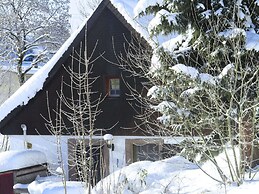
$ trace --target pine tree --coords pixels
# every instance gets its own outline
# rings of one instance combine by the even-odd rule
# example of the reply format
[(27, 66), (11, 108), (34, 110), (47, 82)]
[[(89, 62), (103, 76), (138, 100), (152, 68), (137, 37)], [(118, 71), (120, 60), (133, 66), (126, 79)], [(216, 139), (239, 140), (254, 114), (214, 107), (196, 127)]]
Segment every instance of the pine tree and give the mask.
[[(162, 0), (147, 6), (134, 10), (140, 15), (153, 15), (154, 19), (150, 21), (149, 30), (151, 36), (163, 36), (175, 33), (176, 37), (158, 46), (153, 55), (153, 62), (150, 72), (152, 74), (151, 79), (159, 79), (159, 82), (151, 81), (158, 84), (150, 89), (148, 95), (157, 103), (152, 107), (161, 113), (159, 120), (175, 134), (180, 132), (174, 132), (175, 126), (181, 126), (181, 136), (186, 129), (190, 134), (200, 135), (205, 145), (215, 137), (221, 147), (229, 142), (236, 157), (235, 142), (238, 141), (240, 148), (241, 162), (236, 158), (234, 165), (229, 164), (231, 179), (240, 184), (244, 177), (244, 170), (252, 165), (252, 156), (256, 119), (254, 115), (259, 104), (258, 96), (259, 76), (258, 68), (259, 44), (251, 40), (259, 40), (259, 3), (255, 0), (239, 0), (235, 1), (215, 0)], [(137, 5), (149, 5), (142, 3), (146, 0), (141, 0)], [(204, 134), (210, 134), (210, 138), (204, 138)], [(207, 155), (214, 160), (212, 154)], [(204, 152), (208, 151), (206, 147)]]

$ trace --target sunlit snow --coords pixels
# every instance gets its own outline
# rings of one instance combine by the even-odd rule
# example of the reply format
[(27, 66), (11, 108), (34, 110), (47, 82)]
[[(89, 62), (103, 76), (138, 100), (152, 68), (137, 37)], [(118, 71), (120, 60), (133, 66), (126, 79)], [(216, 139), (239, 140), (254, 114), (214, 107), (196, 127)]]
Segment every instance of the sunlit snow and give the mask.
[(184, 91), (180, 94), (180, 97), (186, 97), (190, 96), (194, 94), (201, 89), (198, 87), (193, 87), (195, 88), (190, 88)]
[(236, 38), (236, 37), (241, 35), (245, 36), (246, 33), (244, 29), (238, 28), (231, 28), (233, 29), (229, 29), (219, 33), (219, 34), (217, 35), (222, 36), (226, 38)]
[(56, 63), (62, 56), (74, 40), (75, 38), (85, 25), (85, 21), (71, 36), (62, 46), (57, 52), (51, 59), (50, 61), (49, 61), (39, 70), (24, 84), (7, 100), (0, 106), (0, 121), (4, 119), (13, 109), (19, 106), (26, 105), (30, 99), (34, 97), (38, 91), (42, 89), (44, 83), (47, 78), (49, 73), (53, 67)]
[(246, 32), (246, 49), (248, 50), (252, 50), (259, 51), (259, 34), (256, 33), (251, 31), (247, 31), (249, 32)]
[[(211, 178), (221, 181), (220, 177), (213, 163), (209, 161), (200, 166), (194, 164), (180, 156), (174, 156), (174, 157), (156, 162), (144, 161), (134, 163), (117, 171), (100, 181), (93, 189), (93, 194), (127, 193), (128, 194), (149, 194), (174, 193), (197, 194), (203, 193), (204, 194), (217, 194), (221, 193), (242, 194), (256, 194), (259, 188), (258, 175), (255, 177), (254, 181), (245, 181), (244, 184), (239, 187), (229, 184), (224, 185)], [(228, 175), (226, 168), (227, 164), (224, 152), (215, 158), (220, 168)], [(208, 175), (204, 173), (206, 171)]]
[(166, 110), (173, 109), (171, 108), (176, 108), (176, 106), (174, 102), (166, 101), (162, 101), (162, 102), (157, 105), (158, 106), (153, 106), (154, 109), (158, 111), (162, 112)]
[(147, 97), (151, 97), (149, 98), (154, 99), (157, 97), (157, 91), (159, 90), (158, 86), (153, 86), (148, 90)]
[(234, 68), (234, 64), (228, 64), (228, 65), (224, 67), (222, 71), (218, 76), (219, 79), (221, 79), (228, 74), (229, 71), (233, 68)]
[(216, 81), (215, 83), (215, 78), (211, 75), (207, 73), (201, 73), (200, 72), (199, 77), (201, 81), (201, 83), (207, 83), (213, 85), (215, 85)]
[(172, 25), (176, 25), (177, 23), (176, 17), (179, 15), (176, 13), (171, 13), (166, 10), (163, 9), (158, 12), (157, 12), (155, 17), (151, 20), (148, 26), (148, 30), (151, 34), (152, 30), (153, 30), (158, 26), (162, 24), (162, 20), (165, 16), (168, 20), (168, 22), (174, 24)]
[[(28, 190), (30, 194), (64, 194), (65, 192), (65, 188), (64, 186), (65, 182), (63, 182), (61, 177), (49, 176), (51, 177), (37, 177), (35, 181), (34, 181), (28, 185)], [(84, 188), (84, 184), (80, 182), (72, 181), (67, 181), (66, 184), (66, 190), (67, 194), (84, 194), (86, 193), (86, 189)], [(17, 184), (16, 187), (18, 187)]]
[(46, 163), (47, 161), (45, 154), (39, 151), (35, 150), (14, 150), (10, 151), (0, 152), (0, 172), (3, 172), (11, 170), (19, 169), (32, 166)]
[(174, 70), (176, 73), (186, 74), (184, 75), (189, 76), (193, 79), (197, 78), (197, 77), (199, 73), (197, 69), (193, 67), (184, 65), (185, 64), (179, 64), (172, 66), (170, 69)]
[(156, 4), (161, 5), (163, 4), (163, 0), (141, 0), (140, 2), (139, 0), (134, 9), (134, 13), (135, 17), (142, 12), (145, 11), (146, 8), (150, 6), (155, 6)]
[[(91, 194), (114, 194), (118, 193), (129, 194), (149, 194), (174, 193), (197, 194), (203, 193), (204, 194), (217, 194), (221, 193), (240, 194), (257, 194), (259, 187), (259, 175), (253, 172), (252, 175), (255, 175), (253, 181), (245, 181), (242, 185), (238, 187), (234, 184), (230, 184), (226, 183), (226, 185), (219, 183), (222, 181), (214, 164), (209, 161), (199, 166), (191, 162), (180, 156), (174, 156), (174, 157), (154, 162), (148, 161), (142, 161), (134, 163), (117, 171), (116, 171), (100, 181), (91, 190)], [(52, 176), (50, 177), (39, 177), (33, 182), (28, 185), (20, 185), (22, 184), (15, 185), (15, 188), (28, 188), (30, 194), (64, 194), (64, 184), (61, 177)], [(67, 181), (67, 194), (84, 194), (88, 191), (81, 182), (77, 182)], [(230, 175), (227, 168), (228, 165), (226, 161), (225, 152), (215, 158), (218, 165), (227, 177)], [(230, 160), (233, 156), (229, 153)], [(231, 149), (226, 151), (231, 153)]]

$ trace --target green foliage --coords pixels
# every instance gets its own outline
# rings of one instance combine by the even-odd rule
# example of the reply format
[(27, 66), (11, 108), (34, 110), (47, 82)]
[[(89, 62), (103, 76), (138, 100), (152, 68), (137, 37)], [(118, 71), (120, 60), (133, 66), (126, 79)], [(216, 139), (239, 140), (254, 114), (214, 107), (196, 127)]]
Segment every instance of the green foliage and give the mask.
[(146, 180), (145, 180), (148, 174), (148, 171), (145, 169), (141, 169), (138, 173), (140, 181), (142, 186), (145, 186), (146, 184)]
[[(162, 23), (151, 30), (152, 35), (175, 33), (186, 37), (180, 42), (176, 43), (175, 49), (170, 51), (164, 50), (162, 46), (158, 52), (160, 58), (161, 66), (156, 70), (155, 75), (161, 80), (160, 87), (159, 99), (174, 102), (181, 109), (188, 110), (192, 115), (196, 114), (198, 118), (207, 115), (211, 117), (216, 108), (213, 102), (215, 97), (219, 98), (226, 108), (232, 108), (228, 105), (231, 98), (238, 100), (242, 98), (244, 93), (242, 89), (236, 89), (252, 76), (255, 81), (258, 76), (253, 74), (258, 64), (258, 52), (246, 50), (246, 34), (247, 30), (252, 30), (257, 31), (258, 21), (258, 14), (254, 11), (259, 9), (259, 5), (252, 1), (240, 1), (239, 3), (234, 1), (210, 0), (181, 0), (169, 1), (165, 0), (163, 5), (157, 4), (149, 7), (140, 14), (151, 14), (155, 15), (164, 10), (170, 14), (166, 14), (160, 17)], [(200, 78), (192, 79), (185, 75), (174, 72), (171, 67), (176, 64), (184, 64), (187, 66), (194, 67), (201, 73), (207, 73), (215, 77), (215, 81), (218, 87), (217, 90), (212, 84), (201, 83)], [(219, 79), (217, 78), (228, 64), (234, 64), (232, 73)], [(198, 92), (187, 98), (182, 97), (183, 92), (198, 86)], [(249, 93), (245, 96), (254, 99), (257, 97), (254, 86), (249, 87)], [(177, 23), (171, 22), (170, 19), (171, 14), (178, 14), (176, 18)], [(196, 104), (195, 108), (191, 108), (194, 104)], [(216, 96), (210, 95), (214, 92)], [(206, 111), (199, 111), (200, 108)]]
[[(156, 89), (152, 96), (153, 108), (161, 114), (158, 119), (171, 135), (175, 135), (174, 126), (180, 126), (179, 135), (192, 137), (197, 135), (201, 138), (197, 142), (194, 138), (194, 144), (185, 148), (185, 155), (189, 158), (195, 158), (197, 154), (201, 154), (214, 162), (214, 150), (209, 149), (215, 142), (220, 151), (224, 144), (229, 144), (235, 159), (233, 163), (227, 158), (232, 181), (241, 183), (244, 177), (244, 166), (248, 167), (251, 162), (251, 153), (246, 152), (253, 143), (255, 127), (253, 117), (255, 108), (259, 106), (259, 71), (258, 50), (246, 47), (250, 37), (254, 35), (259, 36), (259, 6), (258, 1), (252, 0), (235, 1), (219, 0), (180, 0), (168, 1), (164, 0), (162, 5), (149, 6), (145, 13), (154, 15), (167, 13), (160, 17), (160, 24), (150, 30), (152, 36), (174, 33), (179, 36), (170, 41), (171, 45), (167, 47), (163, 43), (156, 52), (160, 57), (158, 68), (153, 73), (153, 79), (160, 79), (156, 82)], [(235, 148), (236, 141), (240, 146), (240, 152), (241, 158), (244, 162), (239, 163)], [(214, 134), (218, 136), (207, 141), (207, 135)], [(197, 73), (196, 77), (190, 74), (194, 69)], [(181, 64), (181, 69), (175, 69)], [(175, 16), (176, 22), (171, 19)]]

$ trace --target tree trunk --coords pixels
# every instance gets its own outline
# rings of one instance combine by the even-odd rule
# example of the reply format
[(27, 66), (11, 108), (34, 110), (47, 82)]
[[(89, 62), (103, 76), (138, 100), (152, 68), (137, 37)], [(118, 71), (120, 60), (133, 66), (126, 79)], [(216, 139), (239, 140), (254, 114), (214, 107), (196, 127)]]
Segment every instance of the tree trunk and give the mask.
[(240, 160), (241, 158), (240, 164), (240, 168), (241, 172), (244, 172), (246, 168), (247, 169), (251, 167), (253, 160), (253, 153), (252, 153), (254, 133), (252, 119), (252, 117), (248, 116), (244, 118), (243, 118), (240, 124), (241, 126), (239, 127), (240, 139)]

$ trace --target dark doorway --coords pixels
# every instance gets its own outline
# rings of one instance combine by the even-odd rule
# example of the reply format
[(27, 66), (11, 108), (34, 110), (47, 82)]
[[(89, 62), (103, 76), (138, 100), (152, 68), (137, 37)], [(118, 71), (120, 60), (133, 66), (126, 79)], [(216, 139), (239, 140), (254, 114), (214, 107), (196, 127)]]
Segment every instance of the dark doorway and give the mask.
[(102, 167), (104, 162), (102, 157), (103, 147), (105, 146), (97, 145), (93, 145), (90, 151), (90, 146), (87, 146), (85, 150), (77, 146), (76, 155), (76, 168), (77, 172), (76, 175), (76, 179), (79, 181), (87, 180), (91, 180), (91, 184), (94, 185), (104, 176)]
[(108, 169), (109, 159), (109, 153), (106, 144), (102, 143), (104, 142), (100, 140), (96, 140), (92, 143), (92, 147), (90, 150), (89, 141), (90, 140), (85, 140), (85, 141), (82, 145), (82, 141), (77, 140), (73, 139), (70, 139), (69, 142), (70, 146), (69, 147), (69, 176), (70, 180), (83, 181), (91, 181), (91, 185), (96, 185), (98, 181), (99, 181), (103, 178), (108, 175), (109, 171)]

